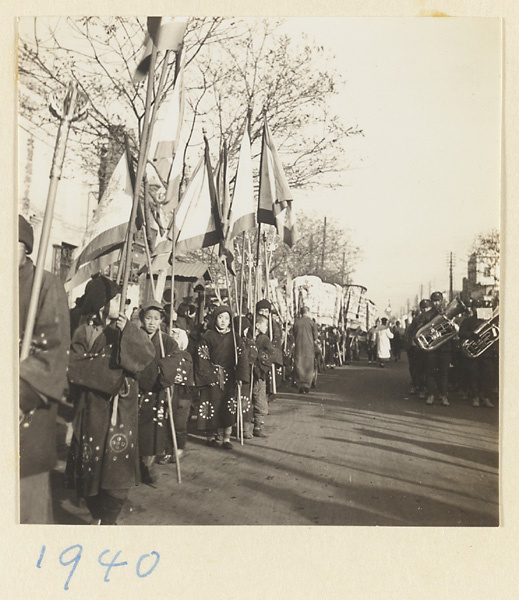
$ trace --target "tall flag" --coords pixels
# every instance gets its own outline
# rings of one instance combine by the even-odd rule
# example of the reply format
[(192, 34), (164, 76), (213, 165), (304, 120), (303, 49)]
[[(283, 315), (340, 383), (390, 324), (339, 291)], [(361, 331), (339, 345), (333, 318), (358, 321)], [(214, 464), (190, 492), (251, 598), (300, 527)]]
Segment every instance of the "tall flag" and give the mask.
[(241, 146), (229, 218), (227, 237), (230, 240), (245, 231), (256, 227), (256, 219), (257, 205), (254, 198), (254, 193), (252, 163), (250, 138), (248, 131), (248, 121), (245, 128)]
[(231, 205), (228, 176), (228, 155), (226, 142), (224, 141), (220, 156), (218, 165), (215, 176), (216, 182), (216, 191), (221, 219), (223, 240), (219, 244), (219, 259), (226, 263), (228, 270), (233, 274), (235, 273), (234, 266), (234, 256), (232, 244), (226, 245), (227, 234), (229, 227), (229, 216)]
[[(183, 122), (185, 101), (184, 74), (184, 53), (181, 54), (181, 65), (175, 83), (173, 92), (166, 97), (159, 107), (150, 145), (151, 161), (158, 173), (162, 182), (167, 182), (170, 175), (173, 159), (178, 151)], [(149, 173), (149, 181), (153, 180), (153, 173)]]
[(258, 209), (258, 222), (275, 225), (278, 233), (283, 242), (292, 247), (297, 239), (296, 220), (292, 205), (293, 200), (283, 168), (273, 141), (266, 119), (265, 119), (263, 133), (259, 188)]
[(216, 190), (220, 211), (223, 235), (226, 236), (228, 228), (231, 203), (229, 188), (228, 173), (228, 151), (226, 142), (224, 141), (215, 175), (216, 183)]
[(149, 71), (152, 46), (155, 45), (158, 51), (171, 50), (177, 52), (181, 47), (189, 18), (187, 17), (148, 17), (147, 22), (147, 34), (145, 42), (143, 54), (138, 64), (134, 78), (135, 82), (143, 81)]
[(204, 136), (205, 149), (204, 156), (201, 160), (192, 178), (178, 209), (176, 220), (176, 229), (178, 233), (176, 240), (177, 253), (188, 252), (217, 244), (222, 238), (222, 229), (213, 175), (207, 138)]
[(126, 235), (131, 214), (133, 198), (133, 187), (129, 167), (129, 157), (124, 151), (112, 175), (109, 183), (93, 216), (88, 225), (82, 241), (76, 252), (76, 256), (70, 268), (65, 287), (69, 291), (86, 281), (94, 274), (119, 260)]
[(222, 240), (222, 229), (212, 168), (210, 159), (208, 142), (204, 135), (205, 151), (196, 168), (179, 205), (176, 216), (174, 232), (170, 232), (168, 238), (158, 243), (153, 254), (154, 258), (152, 265), (153, 271), (158, 271), (166, 267), (171, 253), (172, 237), (176, 240), (176, 252), (180, 254), (189, 252), (217, 244)]

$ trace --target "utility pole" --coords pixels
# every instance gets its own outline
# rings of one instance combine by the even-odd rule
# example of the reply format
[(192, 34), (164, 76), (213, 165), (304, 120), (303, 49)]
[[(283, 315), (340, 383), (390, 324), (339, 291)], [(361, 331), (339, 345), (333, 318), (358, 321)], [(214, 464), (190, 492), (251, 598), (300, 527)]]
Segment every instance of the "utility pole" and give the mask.
[(420, 300), (423, 299), (423, 284), (420, 284)]
[(345, 256), (346, 252), (344, 250), (343, 253), (342, 263), (341, 280), (341, 285), (344, 285), (345, 265)]
[(449, 270), (449, 301), (450, 303), (453, 299), (454, 294), (453, 291), (453, 267), (455, 263), (455, 258), (452, 252), (451, 253), (450, 251), (448, 260)]
[(324, 217), (323, 236), (323, 246), (322, 250), (321, 269), (321, 277), (324, 277), (324, 263), (326, 247), (326, 225), (327, 219), (328, 218)]

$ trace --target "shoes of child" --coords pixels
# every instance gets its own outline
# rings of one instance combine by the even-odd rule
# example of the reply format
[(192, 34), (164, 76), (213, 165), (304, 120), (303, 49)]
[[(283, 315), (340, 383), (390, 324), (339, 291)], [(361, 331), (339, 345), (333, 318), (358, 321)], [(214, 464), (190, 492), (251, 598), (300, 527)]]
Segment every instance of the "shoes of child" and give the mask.
[(228, 441), (224, 441), (222, 445), (222, 448), (226, 450), (231, 450), (233, 449), (233, 445)]
[(265, 438), (269, 437), (268, 436), (262, 429), (258, 428), (256, 429), (254, 429), (253, 434), (254, 437)]

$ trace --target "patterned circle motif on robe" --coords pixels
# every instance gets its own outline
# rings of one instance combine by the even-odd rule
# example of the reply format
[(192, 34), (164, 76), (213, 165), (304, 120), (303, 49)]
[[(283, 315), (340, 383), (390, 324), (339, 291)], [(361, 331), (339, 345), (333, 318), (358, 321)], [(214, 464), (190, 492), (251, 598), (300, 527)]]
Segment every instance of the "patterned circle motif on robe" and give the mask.
[(210, 402), (206, 401), (204, 401), (200, 404), (199, 411), (199, 416), (205, 419), (210, 419), (214, 417), (215, 411), (213, 406)]
[(247, 413), (251, 408), (251, 402), (250, 397), (246, 395), (242, 395), (241, 397), (242, 407), (242, 411), (243, 413)]
[(231, 414), (235, 414), (237, 410), (237, 402), (235, 398), (229, 398), (226, 403), (227, 409)]
[(109, 446), (112, 451), (116, 453), (120, 453), (124, 451), (128, 446), (128, 439), (126, 435), (122, 433), (116, 433), (110, 438), (109, 442)]
[(210, 360), (209, 348), (208, 348), (207, 344), (200, 344), (198, 348), (198, 355), (201, 359), (206, 360)]

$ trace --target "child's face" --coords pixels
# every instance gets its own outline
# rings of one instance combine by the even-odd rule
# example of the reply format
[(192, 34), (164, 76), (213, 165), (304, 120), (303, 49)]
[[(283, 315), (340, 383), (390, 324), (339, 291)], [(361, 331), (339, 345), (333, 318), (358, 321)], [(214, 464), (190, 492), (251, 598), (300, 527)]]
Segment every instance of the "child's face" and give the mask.
[(153, 335), (159, 328), (162, 320), (161, 314), (158, 310), (150, 309), (144, 314), (143, 321), (143, 328), (149, 335)]
[(262, 334), (266, 334), (268, 326), (268, 322), (266, 320), (262, 319), (258, 321), (257, 320), (256, 327), (257, 331)]
[(225, 330), (229, 328), (230, 324), (230, 317), (229, 313), (225, 312), (219, 314), (216, 318), (216, 327), (220, 330)]

